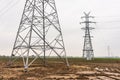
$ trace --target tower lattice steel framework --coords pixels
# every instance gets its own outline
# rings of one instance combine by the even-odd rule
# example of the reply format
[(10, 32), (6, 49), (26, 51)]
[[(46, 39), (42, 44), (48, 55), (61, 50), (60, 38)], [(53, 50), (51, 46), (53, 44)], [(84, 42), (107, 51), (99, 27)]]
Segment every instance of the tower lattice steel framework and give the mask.
[[(69, 65), (66, 55), (66, 51), (64, 45), (63, 38), (62, 34), (58, 17), (56, 8), (55, 1), (53, 0), (26, 0), (26, 1), (22, 17), (17, 34), (16, 38), (12, 52), (11, 58), (11, 62), (13, 62), (17, 59), (20, 59), (17, 57), (22, 57), (23, 62), (24, 66), (25, 69), (29, 69), (27, 68), (36, 61), (36, 59), (40, 58), (43, 62), (44, 65), (46, 65), (46, 58), (50, 56), (58, 56), (68, 67)], [(31, 61), (30, 56), (32, 56), (32, 60)]]
[(90, 31), (94, 29), (93, 27), (90, 27), (91, 22), (92, 23), (96, 23), (91, 21), (90, 22), (90, 18), (95, 18), (92, 16), (90, 16), (90, 11), (89, 13), (85, 13), (84, 11), (85, 16), (80, 17), (83, 19), (84, 17), (85, 21), (80, 23), (82, 24), (86, 24), (84, 25), (86, 26), (81, 29), (85, 30), (84, 42), (83, 51), (83, 58), (87, 59), (88, 60), (92, 60), (94, 58), (94, 54), (92, 44), (92, 39), (91, 41), (92, 35), (91, 37)]

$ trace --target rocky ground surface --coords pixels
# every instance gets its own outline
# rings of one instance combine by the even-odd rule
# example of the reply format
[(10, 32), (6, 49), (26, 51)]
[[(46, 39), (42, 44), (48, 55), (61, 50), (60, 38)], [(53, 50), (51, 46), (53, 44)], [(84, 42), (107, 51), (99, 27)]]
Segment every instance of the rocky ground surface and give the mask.
[(74, 60), (70, 60), (70, 66), (68, 69), (64, 64), (60, 63), (56, 62), (58, 63), (53, 62), (53, 64), (49, 66), (44, 67), (44, 66), (36, 64), (32, 65), (28, 70), (28, 72), (24, 72), (24, 68), (22, 67), (22, 63), (20, 62), (14, 65), (12, 66), (14, 67), (8, 68), (10, 67), (6, 67), (7, 62), (5, 61), (0, 60), (0, 80), (120, 80), (120, 61), (116, 60), (118, 61), (111, 62), (107, 61), (103, 62), (102, 61), (97, 62), (93, 61), (90, 62), (84, 61), (85, 62), (77, 60), (76, 61)]

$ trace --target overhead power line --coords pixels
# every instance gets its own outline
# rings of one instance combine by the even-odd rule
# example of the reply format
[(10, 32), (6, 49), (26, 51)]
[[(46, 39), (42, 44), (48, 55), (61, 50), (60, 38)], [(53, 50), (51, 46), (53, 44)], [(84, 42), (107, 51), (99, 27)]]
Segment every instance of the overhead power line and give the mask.
[(11, 1), (7, 3), (7, 5), (0, 10), (1, 14), (0, 12), (0, 16), (1, 18), (3, 14), (4, 15), (8, 12), (15, 6), (20, 2), (20, 0), (16, 0), (15, 2), (12, 0)]

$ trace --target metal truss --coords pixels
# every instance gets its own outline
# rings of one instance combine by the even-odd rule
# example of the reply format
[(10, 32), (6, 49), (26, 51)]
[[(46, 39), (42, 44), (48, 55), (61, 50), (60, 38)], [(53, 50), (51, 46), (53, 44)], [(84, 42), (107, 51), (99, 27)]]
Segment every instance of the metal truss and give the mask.
[(91, 41), (92, 35), (91, 37), (90, 31), (94, 29), (93, 27), (90, 27), (91, 22), (92, 23), (96, 23), (91, 21), (90, 22), (90, 18), (95, 18), (92, 16), (90, 16), (90, 11), (89, 13), (85, 13), (84, 11), (85, 16), (81, 17), (83, 19), (84, 17), (85, 21), (80, 23), (82, 24), (86, 24), (84, 25), (86, 26), (81, 29), (85, 30), (84, 42), (83, 51), (83, 58), (86, 58), (88, 60), (92, 60), (94, 57), (93, 49), (92, 44), (92, 39)]
[[(36, 59), (40, 58), (43, 62), (44, 65), (46, 65), (46, 58), (50, 56), (58, 56), (68, 67), (69, 65), (66, 55), (66, 51), (64, 45), (63, 38), (61, 30), (59, 21), (56, 7), (55, 2), (54, 0), (26, 0), (26, 1), (22, 17), (17, 34), (13, 49), (11, 57), (11, 62), (13, 62), (17, 59), (20, 59), (17, 57), (22, 57), (25, 70), (27, 70), (29, 66), (35, 62), (36, 60)], [(32, 57), (32, 60), (29, 59), (31, 55), (35, 57)]]

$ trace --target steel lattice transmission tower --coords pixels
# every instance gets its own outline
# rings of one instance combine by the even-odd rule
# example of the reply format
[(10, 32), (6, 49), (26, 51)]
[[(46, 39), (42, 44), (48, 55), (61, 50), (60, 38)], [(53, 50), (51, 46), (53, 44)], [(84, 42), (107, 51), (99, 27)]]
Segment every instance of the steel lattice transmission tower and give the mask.
[[(18, 56), (21, 57), (22, 57), (25, 69), (27, 69), (35, 60), (39, 58), (43, 61), (44, 65), (46, 65), (46, 55), (47, 57), (52, 56), (57, 56), (68, 66), (69, 66), (68, 59), (67, 61), (66, 53), (64, 45), (63, 38), (61, 30), (60, 25), (56, 8), (54, 0), (26, 0), (26, 1), (22, 17), (17, 34), (13, 49), (11, 57), (11, 61), (12, 61), (16, 60)], [(30, 60), (30, 56), (33, 56), (32, 60)]]
[(90, 27), (91, 22), (92, 23), (96, 23), (91, 21), (90, 22), (90, 18), (95, 18), (92, 16), (90, 16), (90, 11), (89, 13), (85, 13), (84, 11), (84, 15), (86, 16), (81, 17), (83, 20), (83, 17), (85, 21), (80, 23), (82, 24), (86, 24), (84, 25), (86, 26), (81, 29), (85, 30), (84, 42), (83, 53), (83, 58), (86, 58), (88, 60), (92, 60), (94, 58), (94, 54), (92, 44), (92, 39), (91, 41), (92, 35), (91, 37), (90, 31), (94, 29), (93, 27)]

